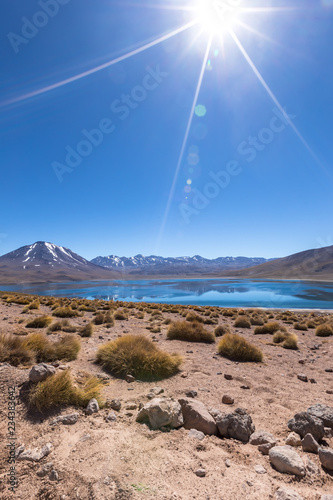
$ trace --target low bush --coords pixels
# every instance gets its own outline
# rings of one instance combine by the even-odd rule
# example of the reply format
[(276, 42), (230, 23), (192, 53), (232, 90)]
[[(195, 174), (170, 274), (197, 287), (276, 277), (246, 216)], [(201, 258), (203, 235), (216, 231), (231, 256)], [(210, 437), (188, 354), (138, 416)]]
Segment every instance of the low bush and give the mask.
[(77, 329), (74, 325), (71, 325), (69, 321), (67, 319), (60, 321), (56, 321), (52, 324), (49, 327), (47, 331), (48, 334), (54, 333), (60, 331), (62, 331), (68, 333), (75, 333)]
[(37, 362), (48, 362), (58, 360), (71, 361), (76, 359), (81, 346), (79, 339), (71, 335), (62, 336), (59, 341), (51, 342), (44, 334), (34, 333), (27, 337), (24, 342), (26, 347), (34, 352), (36, 357)]
[(218, 345), (218, 353), (223, 356), (233, 361), (252, 362), (261, 362), (263, 359), (263, 354), (261, 350), (255, 346), (246, 341), (242, 336), (233, 334), (227, 334), (223, 336)]
[(196, 321), (202, 323), (204, 322), (204, 319), (200, 316), (193, 312), (189, 312), (186, 316), (186, 320), (190, 322)]
[(298, 322), (295, 322), (293, 326), (295, 330), (306, 331), (308, 330), (307, 324)]
[(128, 318), (128, 316), (123, 312), (118, 310), (118, 311), (115, 312), (114, 315), (113, 314), (115, 320), (127, 320)]
[(167, 334), (167, 338), (171, 340), (179, 340), (191, 342), (215, 343), (215, 337), (214, 333), (209, 331), (205, 330), (202, 324), (197, 322), (177, 321), (170, 324)]
[(51, 317), (49, 316), (44, 315), (36, 318), (26, 324), (26, 328), (44, 328), (49, 326), (52, 322), (53, 321)]
[(315, 331), (315, 335), (321, 337), (325, 337), (332, 336), (333, 334), (333, 330), (332, 326), (326, 323), (318, 326)]
[(170, 354), (161, 350), (149, 339), (142, 335), (127, 335), (107, 343), (100, 347), (97, 353), (96, 361), (113, 374), (117, 376), (123, 377), (129, 374), (142, 380), (154, 380), (166, 378), (171, 376), (178, 372), (182, 359), (178, 354)]
[(298, 348), (298, 340), (297, 335), (286, 332), (278, 331), (273, 336), (273, 342), (277, 344), (282, 344), (282, 348), (283, 347), (287, 349), (297, 350)]

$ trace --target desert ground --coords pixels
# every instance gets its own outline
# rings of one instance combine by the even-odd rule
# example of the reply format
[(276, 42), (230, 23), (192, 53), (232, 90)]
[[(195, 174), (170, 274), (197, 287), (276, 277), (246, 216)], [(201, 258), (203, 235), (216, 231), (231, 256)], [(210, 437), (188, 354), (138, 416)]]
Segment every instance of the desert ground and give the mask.
[[(306, 474), (302, 477), (280, 472), (271, 464), (270, 457), (261, 453), (256, 445), (214, 435), (194, 436), (184, 427), (152, 430), (149, 425), (135, 421), (140, 408), (151, 401), (149, 394), (155, 390), (158, 398), (184, 399), (191, 390), (193, 399), (201, 402), (209, 409), (214, 408), (225, 414), (243, 407), (252, 418), (256, 431), (262, 430), (272, 434), (282, 446), (290, 433), (287, 423), (295, 415), (318, 403), (333, 406), (333, 336), (319, 337), (314, 333), (319, 324), (333, 324), (333, 313), (322, 311), (298, 311), (228, 310), (221, 308), (126, 303), (25, 296), (4, 292), (0, 296), (0, 335), (24, 339), (35, 333), (42, 333), (52, 342), (60, 339), (64, 332), (26, 326), (32, 319), (47, 315), (55, 322), (63, 319), (53, 316), (58, 307), (70, 307), (75, 314), (67, 319), (81, 345), (77, 360), (50, 362), (57, 374), (69, 369), (74, 380), (87, 374), (96, 376), (103, 382), (102, 396), (105, 403), (97, 412), (88, 415), (83, 407), (66, 406), (42, 413), (28, 406), (27, 399), (32, 383), (28, 382), (30, 369), (36, 362), (14, 363), (0, 342), (0, 383), (1, 391), (0, 414), (0, 497), (4, 500), (18, 499), (97, 500), (185, 500), (294, 499), (319, 500), (333, 494), (333, 472), (323, 467), (316, 453), (304, 452), (300, 445), (294, 448), (306, 465)], [(116, 376), (95, 362), (98, 349), (104, 344), (129, 334), (143, 335), (152, 340), (157, 347), (169, 353), (178, 353), (183, 359), (179, 372), (168, 378), (149, 381), (136, 380), (132, 382)], [(212, 332), (219, 326), (229, 327), (231, 333), (240, 335), (263, 352), (263, 362), (247, 362), (233, 361), (217, 353), (217, 346), (223, 335), (210, 343), (167, 339), (167, 332), (174, 321), (185, 321), (188, 313), (198, 315), (205, 330)], [(49, 454), (38, 460), (15, 460), (15, 478), (17, 485), (14, 492), (9, 491), (8, 402), (11, 387), (15, 387), (16, 402), (15, 429), (15, 449), (40, 450), (48, 443), (52, 444)], [(287, 349), (273, 342), (271, 333), (253, 334), (259, 323), (277, 322), (290, 333), (298, 336), (298, 349)], [(75, 424), (54, 423), (55, 417), (79, 412), (79, 418)], [(333, 448), (333, 429), (327, 429), (321, 447)], [(247, 328), (235, 326), (236, 319), (244, 316), (257, 320)], [(81, 337), (79, 333), (83, 326), (94, 322), (92, 337)], [(109, 321), (95, 324), (97, 315), (109, 313)], [(222, 404), (222, 396), (229, 396), (232, 404)], [(119, 400), (122, 408), (114, 410), (114, 400)], [(37, 303), (36, 309), (28, 309), (32, 302)]]

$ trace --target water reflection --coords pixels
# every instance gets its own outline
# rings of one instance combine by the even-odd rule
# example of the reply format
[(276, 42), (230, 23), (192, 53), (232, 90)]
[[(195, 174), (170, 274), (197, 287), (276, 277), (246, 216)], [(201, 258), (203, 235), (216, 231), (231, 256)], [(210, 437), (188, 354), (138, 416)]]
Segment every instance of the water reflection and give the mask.
[(333, 283), (289, 281), (255, 281), (247, 280), (197, 279), (188, 280), (184, 279), (175, 279), (173, 280), (155, 280), (76, 282), (36, 285), (0, 286), (0, 289), (7, 291), (15, 291), (43, 295), (75, 297), (90, 299), (117, 300), (140, 302), (153, 302), (177, 304), (211, 305), (237, 307), (302, 308), (312, 308), (333, 309)]

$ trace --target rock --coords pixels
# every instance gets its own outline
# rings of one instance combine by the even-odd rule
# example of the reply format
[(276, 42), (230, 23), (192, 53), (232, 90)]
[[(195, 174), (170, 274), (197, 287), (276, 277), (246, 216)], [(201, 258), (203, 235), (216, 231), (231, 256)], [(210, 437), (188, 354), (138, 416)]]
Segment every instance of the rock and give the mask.
[(119, 399), (113, 399), (110, 404), (110, 408), (116, 411), (119, 411), (121, 408), (121, 403)]
[(308, 377), (304, 374), (298, 374), (297, 377), (300, 381), (307, 382), (308, 382)]
[(234, 413), (228, 414), (222, 414), (217, 416), (216, 421), (217, 427), (220, 434), (223, 437), (236, 439), (246, 443), (248, 442), (251, 435), (255, 431), (255, 427), (252, 421), (252, 419), (245, 410), (241, 408), (237, 408)]
[(186, 397), (191, 398), (195, 398), (197, 395), (198, 394), (197, 391), (193, 390), (188, 391), (186, 393)]
[(330, 395), (333, 395), (333, 390), (326, 390), (326, 393)]
[(50, 425), (54, 425), (58, 423), (61, 423), (65, 425), (73, 425), (77, 423), (79, 417), (79, 413), (73, 413), (71, 414), (66, 415), (62, 416), (59, 416), (54, 419), (50, 422)]
[(37, 475), (40, 477), (44, 477), (51, 471), (53, 466), (53, 462), (48, 462), (50, 463), (46, 463), (38, 472), (37, 470)]
[(91, 436), (89, 433), (84, 435), (80, 438), (80, 442), (84, 442), (88, 441), (91, 437)]
[(324, 426), (321, 420), (316, 417), (311, 415), (307, 412), (302, 412), (295, 415), (288, 423), (288, 428), (298, 434), (303, 438), (306, 434), (310, 433), (315, 439), (318, 443), (324, 436)]
[(131, 375), (126, 375), (125, 380), (127, 381), (125, 382), (131, 383), (135, 382), (135, 377), (134, 377)]
[(319, 452), (319, 458), (322, 465), (327, 469), (331, 471), (333, 471), (333, 449), (327, 449), (319, 448), (318, 454)]
[(229, 459), (228, 458), (225, 462), (226, 467), (229, 468), (231, 467), (231, 463)]
[(315, 417), (322, 421), (324, 427), (328, 427), (333, 429), (333, 407), (327, 406), (329, 405), (320, 404), (316, 404), (312, 406), (311, 406), (307, 409), (307, 413), (311, 414), (310, 415)]
[(253, 445), (259, 445), (269, 443), (273, 441), (275, 445), (277, 441), (275, 437), (270, 433), (261, 430), (255, 432), (250, 436), (249, 443)]
[(302, 442), (302, 448), (304, 452), (316, 453), (317, 454), (318, 453), (319, 445), (316, 440), (315, 440), (311, 434), (306, 434), (303, 439)]
[(150, 393), (155, 394), (156, 396), (161, 394), (164, 393), (164, 389), (158, 386), (156, 386), (150, 389)]
[(234, 404), (234, 400), (231, 396), (227, 395), (224, 395), (222, 398), (222, 403), (225, 404), (230, 405)]
[(25, 460), (29, 461), (38, 462), (39, 461), (50, 453), (52, 449), (52, 445), (51, 443), (47, 443), (41, 450), (36, 449), (23, 451), (17, 456), (17, 460)]
[(178, 400), (181, 407), (182, 412), (184, 420), (184, 427), (187, 429), (195, 429), (204, 433), (208, 435), (217, 435), (217, 427), (214, 419), (207, 409), (205, 405), (201, 402), (197, 400), (183, 398)]
[(242, 389), (245, 390), (250, 390), (250, 386), (246, 385), (243, 385), (239, 387)]
[(171, 399), (156, 398), (151, 401), (142, 407), (137, 416), (137, 422), (149, 421), (150, 425), (153, 429), (158, 429), (165, 426), (169, 426), (173, 428), (177, 428), (183, 425), (184, 421), (182, 413), (182, 409), (180, 403)]
[(233, 380), (233, 376), (229, 374), (224, 374), (224, 377), (225, 379), (231, 381), (229, 380)]
[(196, 469), (195, 474), (199, 477), (204, 477), (206, 476), (206, 472), (205, 469), (201, 468), (197, 470)]
[(288, 446), (276, 446), (269, 450), (269, 457), (272, 464), (279, 472), (291, 474), (302, 477), (305, 476), (305, 468), (302, 460), (300, 456), (292, 447)]
[(195, 429), (191, 429), (188, 433), (188, 436), (195, 439), (200, 440), (200, 441), (204, 439), (205, 435), (204, 433)]
[(285, 444), (294, 447), (301, 446), (302, 442), (300, 436), (300, 435), (295, 432), (291, 432), (287, 437), (285, 440)]
[(58, 481), (59, 477), (57, 471), (53, 470), (52, 470), (49, 475), (49, 480), (54, 481)]
[(333, 368), (329, 368), (325, 369), (325, 372), (329, 373), (333, 373)]
[(92, 415), (93, 413), (97, 413), (99, 410), (99, 406), (98, 401), (94, 398), (90, 400), (85, 411), (86, 415)]
[(314, 378), (310, 378), (309, 380), (311, 384), (316, 384), (317, 382)]
[(276, 493), (275, 496), (276, 500), (304, 500), (298, 493), (293, 490), (280, 488)]
[(132, 404), (130, 404), (126, 405), (125, 409), (130, 411), (132, 410), (136, 410), (138, 407), (138, 405), (134, 403)]
[(308, 456), (304, 456), (303, 458), (304, 466), (305, 464), (306, 474), (309, 475), (313, 475), (318, 476), (319, 472), (319, 470), (315, 463), (310, 460)]
[(50, 376), (54, 375), (56, 372), (56, 370), (54, 366), (46, 364), (47, 363), (41, 363), (32, 367), (29, 373), (29, 380), (34, 383), (37, 383), (45, 380)]
[(117, 419), (117, 417), (115, 413), (114, 412), (110, 412), (105, 418), (106, 421), (109, 422), (115, 422)]
[(262, 466), (260, 465), (256, 465), (254, 468), (256, 473), (259, 474), (265, 474), (267, 473), (266, 469)]
[(328, 427), (325, 427), (324, 429), (325, 433), (325, 437), (329, 439), (333, 437), (333, 429)]

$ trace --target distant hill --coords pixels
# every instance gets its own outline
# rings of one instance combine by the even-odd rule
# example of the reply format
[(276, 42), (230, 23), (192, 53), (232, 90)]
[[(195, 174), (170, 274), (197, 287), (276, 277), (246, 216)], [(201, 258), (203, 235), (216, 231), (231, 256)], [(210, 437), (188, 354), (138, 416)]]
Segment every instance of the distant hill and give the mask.
[(57, 282), (84, 280), (109, 279), (119, 279), (122, 274), (101, 267), (90, 262), (73, 252), (69, 249), (50, 243), (40, 241), (30, 245), (24, 246), (18, 249), (0, 257), (0, 284), (34, 283)]
[(184, 276), (189, 275), (203, 275), (220, 272), (224, 270), (234, 270), (241, 269), (268, 262), (268, 260), (264, 258), (232, 257), (221, 257), (214, 259), (207, 259), (197, 255), (190, 257), (180, 257), (176, 258), (156, 256), (157, 255), (145, 256), (140, 254), (133, 257), (120, 257), (113, 255), (95, 258), (90, 262), (114, 270), (120, 270), (126, 274), (138, 276), (173, 276), (180, 275)]
[(309, 250), (298, 253), (253, 267), (237, 271), (220, 274), (220, 276), (230, 276), (244, 278), (262, 278), (267, 279), (271, 278), (278, 279), (304, 279), (333, 280), (333, 246), (330, 246), (321, 248)]

